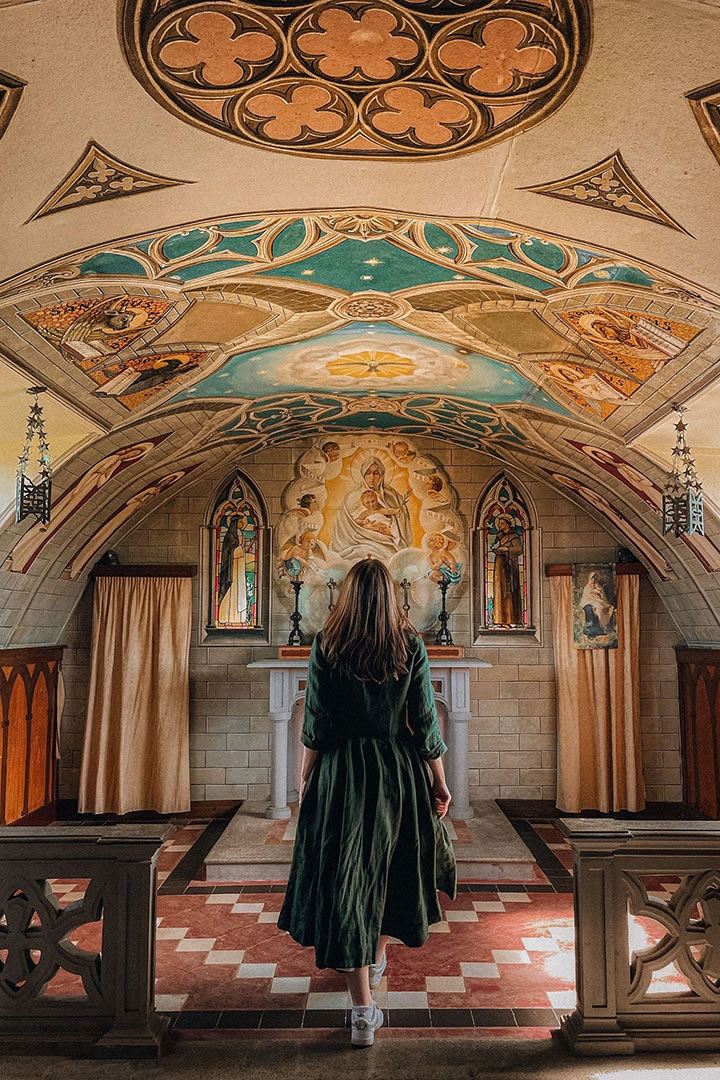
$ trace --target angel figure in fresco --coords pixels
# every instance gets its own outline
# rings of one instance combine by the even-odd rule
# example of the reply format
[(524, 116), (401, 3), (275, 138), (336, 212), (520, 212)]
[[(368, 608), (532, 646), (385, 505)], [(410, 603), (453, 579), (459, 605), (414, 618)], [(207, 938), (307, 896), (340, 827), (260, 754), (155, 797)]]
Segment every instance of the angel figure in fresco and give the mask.
[(223, 537), (218, 576), (218, 625), (238, 625), (247, 622), (248, 603), (247, 598), (246, 567), (246, 544), (244, 531), (248, 526), (247, 514), (240, 510), (230, 518)]
[(495, 556), (493, 580), (493, 621), (496, 626), (519, 626), (523, 624), (523, 608), (519, 561), (523, 554), (523, 544), (521, 536), (518, 532), (514, 518), (508, 514), (499, 514), (495, 520), (496, 536), (489, 546)]
[(303, 532), (299, 537), (290, 539), (283, 548), (281, 563), (284, 571), (290, 578), (298, 578), (303, 571), (315, 568), (317, 560), (326, 561), (326, 556), (324, 547), (313, 532)]
[[(411, 546), (412, 536), (407, 494), (403, 495), (386, 481), (386, 470), (383, 461), (378, 456), (370, 456), (363, 461), (360, 470), (362, 489), (348, 492), (338, 510), (332, 537), (331, 548), (343, 558), (356, 558), (371, 554), (384, 560)], [(390, 535), (382, 534), (375, 529), (366, 527), (359, 520), (367, 509), (363, 503), (363, 492), (371, 491), (377, 496), (378, 506), (384, 511), (399, 510), (395, 516), (396, 528), (390, 530)]]
[(584, 631), (585, 636), (589, 638), (607, 635), (615, 629), (616, 617), (616, 607), (609, 601), (599, 573), (593, 569), (588, 575), (588, 579), (581, 594), (580, 605), (585, 618)]
[(114, 339), (139, 332), (151, 319), (151, 313), (141, 305), (134, 305), (124, 297), (106, 301), (101, 301), (74, 321), (63, 336), (62, 345), (82, 360), (90, 360), (112, 353)]
[(456, 544), (453, 538), (442, 533), (434, 533), (427, 538), (428, 559), (429, 565), (428, 576), (439, 583), (444, 579), (450, 584), (458, 584), (461, 579), (462, 564), (455, 558)]

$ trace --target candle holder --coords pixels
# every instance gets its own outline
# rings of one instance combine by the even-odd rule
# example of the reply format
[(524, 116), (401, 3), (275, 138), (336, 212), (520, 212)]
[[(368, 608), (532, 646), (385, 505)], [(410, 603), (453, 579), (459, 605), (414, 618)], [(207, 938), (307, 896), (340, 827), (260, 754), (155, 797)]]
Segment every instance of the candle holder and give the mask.
[(411, 587), (411, 584), (405, 576), (402, 581), (399, 583), (400, 587), (403, 591), (404, 597), (404, 603), (401, 605), (407, 619), (408, 615), (409, 617), (410, 605), (408, 598)]
[(448, 588), (450, 583), (447, 579), (443, 578), (439, 584), (442, 597), (442, 604), (439, 616), (440, 627), (435, 636), (435, 645), (450, 645), (454, 644), (452, 636), (448, 628), (449, 616), (446, 607), (446, 597)]
[(338, 587), (337, 582), (331, 577), (327, 583), (327, 587), (329, 591), (330, 597), (328, 607), (328, 611), (332, 611), (335, 605), (334, 600), (334, 594)]
[(292, 628), (288, 640), (288, 646), (303, 645), (303, 637), (299, 625), (302, 619), (302, 615), (299, 610), (299, 595), (304, 583), (301, 579), (293, 579), (291, 583), (294, 593), (294, 610), (290, 617)]

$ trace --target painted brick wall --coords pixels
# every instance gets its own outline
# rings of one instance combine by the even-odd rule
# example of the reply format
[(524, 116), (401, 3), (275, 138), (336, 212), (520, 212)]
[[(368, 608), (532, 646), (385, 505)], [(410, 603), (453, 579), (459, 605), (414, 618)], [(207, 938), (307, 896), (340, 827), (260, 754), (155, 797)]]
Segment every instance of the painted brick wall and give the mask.
[[(467, 654), (489, 661), (493, 667), (472, 672), (472, 717), (470, 729), (470, 784), (476, 797), (553, 798), (555, 793), (555, 696), (549, 582), (541, 575), (543, 643), (476, 647)], [(276, 655), (276, 645), (285, 642), (289, 628), (286, 611), (275, 601), (272, 646), (216, 646), (192, 644), (191, 653), (191, 778), (193, 799), (267, 798), (269, 794), (270, 738), (267, 672), (246, 670), (248, 661)], [(649, 580), (641, 580), (641, 663), (643, 758), (649, 800), (681, 800), (678, 702), (673, 648), (680, 635)], [(147, 516), (117, 547), (124, 562), (199, 562), (201, 525), (212, 490), (229, 471), (229, 465)], [(591, 516), (541, 483), (518, 474), (535, 501), (542, 538), (541, 564), (615, 559), (616, 543)], [(65, 662), (67, 696), (61, 736), (61, 797), (70, 798), (76, 795), (88, 677), (90, 617), (89, 589), (80, 601), (64, 636), (68, 649)], [(443, 463), (458, 494), (460, 514), (470, 528), (478, 496), (501, 467), (484, 455), (425, 440), (417, 445)], [(280, 494), (293, 474), (293, 464), (305, 446), (269, 449), (239, 463), (263, 493), (273, 525), (281, 512)], [(459, 644), (470, 645), (470, 583), (460, 585), (452, 621), (452, 633)], [(198, 578), (194, 583), (194, 642), (198, 641)]]

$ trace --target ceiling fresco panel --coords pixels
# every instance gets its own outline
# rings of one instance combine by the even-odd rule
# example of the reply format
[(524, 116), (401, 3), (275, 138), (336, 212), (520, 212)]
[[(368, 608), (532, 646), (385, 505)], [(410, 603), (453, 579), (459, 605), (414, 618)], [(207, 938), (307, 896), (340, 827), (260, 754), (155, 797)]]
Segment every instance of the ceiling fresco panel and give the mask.
[(321, 0), (315, 3), (246, 3), (239, 0), (184, 0), (168, 5), (162, 0), (120, 0), (121, 41), (131, 70), (150, 94), (179, 118), (224, 137), (284, 152), (372, 159), (424, 159), (463, 153), (527, 130), (557, 109), (568, 97), (581, 75), (591, 46), (590, 12), (587, 0), (487, 0), (480, 5), (419, 0)]

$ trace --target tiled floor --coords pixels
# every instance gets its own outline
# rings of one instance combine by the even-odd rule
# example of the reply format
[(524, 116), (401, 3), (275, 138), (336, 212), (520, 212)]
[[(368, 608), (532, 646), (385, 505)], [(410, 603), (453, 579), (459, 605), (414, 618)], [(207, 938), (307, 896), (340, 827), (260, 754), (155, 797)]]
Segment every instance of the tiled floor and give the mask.
[[(429, 942), (415, 951), (398, 943), (389, 945), (387, 972), (375, 996), (391, 1028), (467, 1028), (498, 1029), (525, 1038), (558, 1025), (558, 1016), (574, 1007), (574, 972), (571, 855), (563, 836), (551, 822), (518, 820), (513, 823), (538, 860), (541, 881), (529, 885), (463, 881), (454, 902), (441, 896), (444, 920), (431, 928)], [(341, 1027), (346, 1023), (347, 1002), (343, 977), (333, 971), (315, 969), (313, 950), (301, 947), (275, 926), (283, 898), (283, 884), (208, 885), (202, 881), (203, 859), (226, 824), (224, 819), (184, 823), (159, 855), (160, 884), (157, 909), (156, 1002), (158, 1009), (173, 1014), (178, 1029), (309, 1029)], [(52, 884), (63, 905), (81, 898), (86, 883), (60, 879)], [(82, 948), (98, 948), (99, 926), (82, 927), (72, 938)], [(60, 972), (49, 986), (49, 993), (69, 993), (76, 987), (76, 978)], [(639, 922), (633, 932), (648, 941), (653, 931)], [(673, 885), (657, 882), (658, 896)]]

